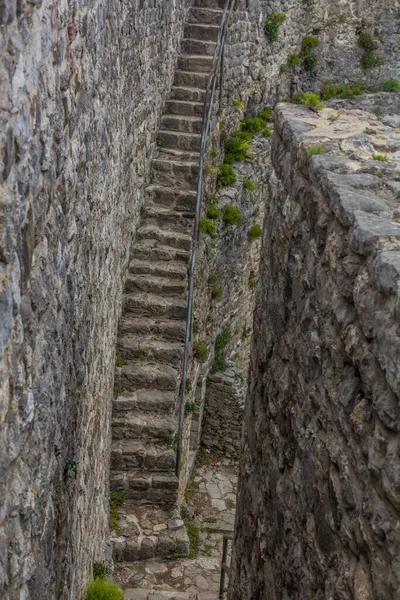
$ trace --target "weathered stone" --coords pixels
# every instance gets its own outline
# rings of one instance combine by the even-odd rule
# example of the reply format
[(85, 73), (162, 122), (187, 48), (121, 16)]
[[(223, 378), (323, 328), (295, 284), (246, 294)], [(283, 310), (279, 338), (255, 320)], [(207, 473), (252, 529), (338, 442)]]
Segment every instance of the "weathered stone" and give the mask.
[[(399, 497), (399, 471), (398, 436), (400, 387), (399, 292), (399, 226), (393, 217), (398, 201), (392, 188), (386, 189), (385, 178), (377, 168), (362, 181), (365, 163), (359, 160), (347, 164), (331, 155), (347, 145), (340, 144), (325, 157), (314, 156), (306, 164), (302, 150), (310, 135), (297, 126), (291, 134), (293, 107), (279, 106), (271, 155), (276, 176), (271, 178), (266, 200), (260, 281), (257, 298), (238, 496), (238, 513), (229, 596), (231, 600), (272, 597), (282, 599), (332, 597), (344, 599), (397, 599), (400, 582), (398, 521)], [(352, 204), (356, 194), (358, 203), (375, 203), (375, 194), (384, 201), (385, 217), (359, 210), (345, 212), (350, 218), (336, 208)], [(367, 113), (346, 114), (356, 132)], [(313, 134), (325, 128), (319, 115)], [(283, 173), (282, 156), (290, 156)], [(382, 137), (388, 128), (377, 122)], [(309, 120), (303, 109), (297, 118)], [(340, 135), (351, 135), (351, 126)]]

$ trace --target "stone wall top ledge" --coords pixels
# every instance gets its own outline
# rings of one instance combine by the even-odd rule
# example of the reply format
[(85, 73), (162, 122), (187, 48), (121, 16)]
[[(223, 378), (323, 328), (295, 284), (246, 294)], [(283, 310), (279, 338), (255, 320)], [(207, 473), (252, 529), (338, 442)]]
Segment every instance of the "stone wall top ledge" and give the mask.
[(400, 128), (397, 121), (381, 121), (377, 116), (361, 110), (341, 108), (340, 115), (336, 109), (325, 108), (317, 113), (304, 106), (280, 103), (275, 110), (275, 130), (273, 143), (276, 150), (275, 167), (278, 171), (283, 167), (282, 155), (288, 156), (292, 165), (291, 173), (301, 172), (323, 198), (342, 226), (348, 229), (349, 242), (353, 251), (371, 260), (375, 280), (379, 288), (386, 293), (399, 293), (400, 269), (399, 265), (400, 243)]

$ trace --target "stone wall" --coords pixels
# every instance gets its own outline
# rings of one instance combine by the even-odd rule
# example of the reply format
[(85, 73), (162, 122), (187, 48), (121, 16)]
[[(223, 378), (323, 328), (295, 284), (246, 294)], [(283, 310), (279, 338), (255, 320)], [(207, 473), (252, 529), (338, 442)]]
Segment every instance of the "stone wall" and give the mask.
[[(341, 117), (330, 107), (316, 114), (301, 106), (280, 104), (275, 112), (275, 131), (272, 143), (273, 172), (267, 191), (259, 288), (257, 298), (240, 476), (230, 600), (295, 600), (299, 599), (394, 600), (400, 593), (399, 551), (400, 479), (399, 443), (400, 351), (399, 325), (400, 257), (400, 133), (397, 119), (385, 125), (374, 115), (341, 107)], [(386, 156), (388, 161), (372, 160), (372, 154)]]
[(33, 2), (6, 0), (0, 9), (2, 26), (0, 41), (0, 171), (1, 175), (0, 326), (0, 361), (1, 385), (0, 414), (0, 597), (5, 599), (79, 598), (93, 561), (103, 559), (108, 525), (108, 485), (111, 409), (116, 331), (124, 272), (149, 172), (159, 117), (170, 85), (189, 0), (135, 0), (127, 4), (118, 0), (73, 3), (48, 0)]
[[(400, 65), (400, 4), (398, 0), (375, 0), (367, 3), (363, 0), (286, 0), (237, 0), (228, 32), (225, 59), (224, 92), (224, 118), (235, 112), (234, 98), (244, 99), (251, 112), (269, 104), (273, 105), (276, 101), (290, 98), (298, 91), (319, 90), (327, 79), (338, 84), (361, 80), (373, 84), (398, 76)], [(315, 70), (308, 71), (303, 68), (302, 60), (296, 68), (288, 68), (287, 57), (294, 52), (299, 52), (303, 38), (310, 35), (317, 37), (321, 45), (312, 52), (318, 60)], [(372, 35), (381, 64), (373, 68), (363, 70), (359, 61), (363, 51), (359, 46), (356, 31), (362, 25)], [(286, 12), (286, 19), (279, 30), (278, 41), (270, 43), (263, 30), (267, 15), (273, 11)]]
[[(260, 240), (248, 241), (248, 229), (256, 223), (262, 224), (264, 213), (264, 200), (270, 168), (270, 139), (257, 135), (252, 146), (253, 158), (234, 164), (238, 182), (231, 187), (223, 188), (218, 193), (221, 200), (218, 206), (222, 209), (227, 204), (239, 207), (244, 217), (243, 226), (230, 226), (222, 222), (217, 230), (219, 236), (214, 242), (210, 240), (204, 241), (203, 257), (206, 261), (208, 278), (217, 274), (217, 283), (200, 287), (203, 295), (199, 301), (199, 319), (206, 331), (211, 345), (211, 369), (206, 378), (204, 413), (202, 424), (201, 440), (203, 444), (214, 449), (219, 455), (236, 459), (239, 453), (250, 356), (250, 343), (260, 256)], [(232, 338), (220, 354), (226, 359), (226, 371), (213, 367), (216, 356), (215, 343), (216, 337), (226, 326), (231, 328)], [(244, 178), (249, 178), (257, 187), (253, 190), (248, 190), (243, 187)], [(223, 289), (223, 296), (217, 301), (212, 298), (213, 291), (217, 288)], [(200, 310), (200, 306), (211, 306), (209, 311)]]

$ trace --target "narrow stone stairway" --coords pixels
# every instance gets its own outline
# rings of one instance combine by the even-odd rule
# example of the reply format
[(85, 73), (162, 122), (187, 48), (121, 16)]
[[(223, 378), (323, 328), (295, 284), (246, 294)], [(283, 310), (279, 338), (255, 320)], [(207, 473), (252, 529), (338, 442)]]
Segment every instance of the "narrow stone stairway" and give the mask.
[(189, 13), (170, 98), (166, 105), (157, 139), (157, 149), (152, 165), (151, 184), (148, 188), (131, 260), (123, 298), (123, 310), (118, 332), (112, 426), (111, 491), (120, 493), (119, 522), (112, 535), (115, 561), (124, 563), (156, 557), (184, 556), (188, 552), (189, 540), (178, 510), (178, 479), (175, 474), (175, 453), (177, 429), (177, 403), (183, 355), (187, 308), (187, 274), (191, 251), (202, 124), (203, 102), (224, 3), (220, 0), (198, 0)]

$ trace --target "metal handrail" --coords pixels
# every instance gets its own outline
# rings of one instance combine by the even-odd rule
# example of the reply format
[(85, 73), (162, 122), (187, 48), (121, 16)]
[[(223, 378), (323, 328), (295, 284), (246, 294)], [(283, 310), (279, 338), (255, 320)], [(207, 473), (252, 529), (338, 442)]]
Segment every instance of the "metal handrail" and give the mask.
[(201, 212), (201, 208), (203, 189), (203, 168), (209, 130), (213, 106), (214, 97), (218, 75), (218, 71), (221, 67), (221, 58), (223, 54), (228, 23), (236, 0), (226, 0), (213, 58), (213, 61), (207, 85), (203, 113), (202, 133), (199, 162), (199, 176), (197, 188), (196, 205), (193, 238), (193, 247), (190, 267), (188, 304), (184, 352), (181, 383), (180, 388), (179, 422), (175, 471), (178, 478), (180, 474), (180, 465), (182, 450), (184, 417), (185, 409), (186, 379), (187, 375), (191, 336), (195, 262), (199, 236), (199, 221)]
[(219, 600), (223, 600), (225, 589), (225, 578), (226, 574), (229, 578), (229, 568), (227, 563), (228, 547), (228, 542), (233, 540), (233, 534), (224, 534), (223, 537), (223, 545), (221, 567), (220, 583), (219, 596)]

